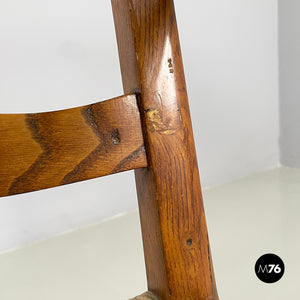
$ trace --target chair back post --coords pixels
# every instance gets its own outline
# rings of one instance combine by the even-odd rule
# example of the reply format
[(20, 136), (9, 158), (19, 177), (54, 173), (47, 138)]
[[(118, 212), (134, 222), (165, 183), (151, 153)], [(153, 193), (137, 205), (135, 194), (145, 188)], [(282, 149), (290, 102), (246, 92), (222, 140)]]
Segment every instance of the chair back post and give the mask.
[(124, 92), (138, 94), (144, 139), (149, 167), (136, 170), (135, 172), (143, 239), (148, 288), (163, 300), (218, 300), (203, 204), (187, 94), (173, 0), (112, 0), (112, 4), (119, 52)]

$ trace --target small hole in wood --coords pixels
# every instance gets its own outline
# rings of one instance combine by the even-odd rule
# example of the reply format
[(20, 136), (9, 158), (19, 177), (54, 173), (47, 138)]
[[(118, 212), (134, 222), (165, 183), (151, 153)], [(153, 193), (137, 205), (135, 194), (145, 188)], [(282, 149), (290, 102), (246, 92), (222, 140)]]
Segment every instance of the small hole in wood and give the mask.
[(113, 145), (116, 145), (120, 143), (121, 141), (120, 135), (118, 129), (115, 129), (111, 134), (111, 140)]
[(190, 246), (191, 246), (193, 241), (191, 240), (193, 239), (188, 239), (186, 242), (187, 245)]

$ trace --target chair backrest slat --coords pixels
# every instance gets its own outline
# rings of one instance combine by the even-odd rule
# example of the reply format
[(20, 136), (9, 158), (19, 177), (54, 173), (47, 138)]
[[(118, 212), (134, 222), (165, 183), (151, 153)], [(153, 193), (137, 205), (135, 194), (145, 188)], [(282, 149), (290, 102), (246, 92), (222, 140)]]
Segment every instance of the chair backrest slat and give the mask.
[(111, 174), (123, 171), (148, 166), (145, 153), (141, 128), (140, 117), (135, 95), (126, 95), (120, 97), (94, 104), (76, 108), (52, 112), (31, 114), (0, 114), (0, 196), (4, 196), (39, 190)]

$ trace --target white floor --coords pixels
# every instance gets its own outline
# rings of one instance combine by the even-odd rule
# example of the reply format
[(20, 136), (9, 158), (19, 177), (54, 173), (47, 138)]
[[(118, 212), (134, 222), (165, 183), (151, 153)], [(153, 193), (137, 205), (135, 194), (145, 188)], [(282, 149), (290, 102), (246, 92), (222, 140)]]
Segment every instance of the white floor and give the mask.
[[(277, 169), (253, 175), (231, 183), (205, 190), (204, 197), (215, 270), (220, 300), (265, 300), (300, 299), (298, 294), (300, 277), (300, 170), (287, 168), (277, 168)], [(146, 291), (146, 284), (138, 214), (134, 212), (103, 223), (60, 236), (0, 255), (0, 300), (115, 300), (124, 300)], [(274, 284), (266, 284), (259, 281), (254, 274), (254, 262), (263, 254), (272, 252), (279, 255), (285, 263), (286, 270), (282, 279)]]

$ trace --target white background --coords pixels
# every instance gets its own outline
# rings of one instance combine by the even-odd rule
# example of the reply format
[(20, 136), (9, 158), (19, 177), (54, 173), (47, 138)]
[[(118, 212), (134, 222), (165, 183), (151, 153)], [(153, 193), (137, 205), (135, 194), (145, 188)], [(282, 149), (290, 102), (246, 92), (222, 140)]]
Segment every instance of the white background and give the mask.
[[(278, 31), (277, 0), (231, 0), (189, 1), (175, 0), (197, 150), (202, 183), (205, 187), (223, 183), (250, 173), (274, 167), (279, 164), (279, 143)], [(51, 0), (0, 0), (0, 113), (48, 111), (79, 106), (114, 97), (122, 94), (122, 89), (112, 15), (109, 0)], [(132, 171), (85, 182), (29, 194), (0, 198), (0, 251), (16, 247), (33, 241), (40, 240), (61, 232), (96, 222), (119, 213), (135, 209), (137, 205), (134, 180)]]

